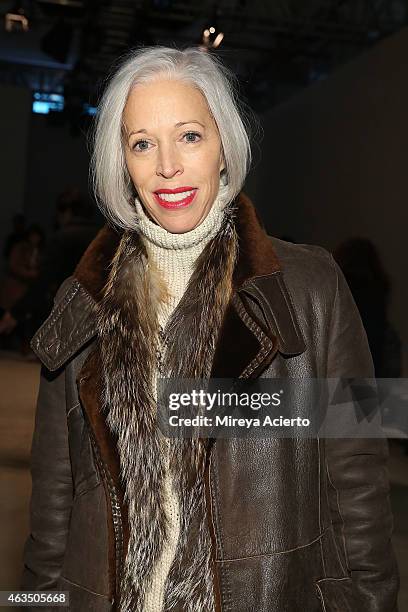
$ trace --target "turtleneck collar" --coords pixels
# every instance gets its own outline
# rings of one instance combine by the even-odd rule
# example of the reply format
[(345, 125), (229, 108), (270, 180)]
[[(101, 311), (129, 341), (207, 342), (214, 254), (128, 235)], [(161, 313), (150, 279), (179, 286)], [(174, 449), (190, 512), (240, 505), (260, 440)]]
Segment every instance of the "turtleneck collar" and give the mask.
[(185, 291), (195, 266), (196, 261), (212, 238), (220, 231), (225, 212), (228, 207), (227, 188), (220, 182), (220, 187), (216, 198), (206, 218), (193, 230), (181, 234), (172, 233), (153, 222), (146, 214), (139, 199), (134, 200), (138, 216), (138, 223), (137, 228), (145, 243), (149, 258), (153, 259), (167, 286), (168, 292), (168, 301), (159, 305), (158, 317), (160, 325), (164, 328), (172, 312), (173, 312)]

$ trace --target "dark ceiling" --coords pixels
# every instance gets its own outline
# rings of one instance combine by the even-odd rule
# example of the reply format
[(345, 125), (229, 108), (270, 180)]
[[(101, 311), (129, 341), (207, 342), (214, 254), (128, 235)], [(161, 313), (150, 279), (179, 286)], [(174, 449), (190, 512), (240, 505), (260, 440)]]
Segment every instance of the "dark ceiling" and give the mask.
[[(20, 2), (3, 1), (0, 5), (0, 18), (3, 26), (0, 30), (0, 81), (25, 86), (33, 90), (65, 93), (75, 104), (85, 102), (95, 104), (105, 78), (118, 58), (131, 48), (143, 44), (157, 44), (185, 46), (202, 44), (203, 30), (212, 26), (215, 30), (210, 41), (221, 31), (225, 34), (220, 46), (212, 51), (219, 54), (239, 77), (244, 95), (255, 110), (261, 111), (281, 101), (302, 87), (329, 74), (335, 67), (356, 56), (379, 40), (401, 29), (407, 22), (408, 0), (229, 0), (192, 2), (172, 0), (27, 0)], [(21, 15), (22, 21), (14, 21), (10, 15)], [(29, 29), (22, 27), (25, 18)], [(11, 30), (6, 30), (6, 19)]]

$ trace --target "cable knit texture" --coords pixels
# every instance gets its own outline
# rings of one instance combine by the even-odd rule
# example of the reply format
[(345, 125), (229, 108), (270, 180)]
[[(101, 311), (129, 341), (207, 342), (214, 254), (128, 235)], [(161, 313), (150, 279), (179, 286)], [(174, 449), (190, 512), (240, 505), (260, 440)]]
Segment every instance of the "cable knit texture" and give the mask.
[[(208, 214), (201, 224), (189, 232), (177, 234), (169, 232), (162, 227), (151, 221), (144, 211), (139, 199), (135, 200), (136, 209), (138, 214), (138, 228), (147, 248), (148, 257), (153, 259), (167, 286), (169, 298), (167, 302), (161, 305), (161, 309), (158, 313), (158, 319), (161, 330), (165, 333), (166, 323), (177, 306), (185, 291), (194, 269), (195, 262), (211, 239), (217, 234), (221, 227), (225, 208), (228, 202), (226, 195), (226, 187), (220, 183), (219, 192)], [(165, 582), (175, 556), (180, 530), (179, 501), (173, 486), (173, 479), (169, 470), (169, 455), (170, 441), (166, 439), (165, 449), (166, 455), (165, 460), (166, 472), (164, 480), (164, 487), (166, 503), (164, 509), (169, 526), (169, 537), (164, 546), (159, 559), (153, 571), (150, 583), (150, 587), (147, 591), (144, 604), (144, 612), (161, 612), (163, 608)], [(164, 347), (160, 343), (160, 355), (159, 360), (165, 358)]]
[(155, 262), (168, 287), (170, 298), (158, 314), (159, 323), (163, 330), (168, 320), (184, 293), (194, 268), (195, 262), (210, 240), (217, 234), (220, 229), (223, 218), (223, 213), (228, 202), (226, 195), (226, 186), (220, 184), (219, 192), (207, 216), (198, 227), (188, 232), (177, 234), (169, 232), (152, 221), (145, 213), (139, 199), (135, 200), (136, 209), (138, 214), (138, 228), (144, 239), (149, 255)]

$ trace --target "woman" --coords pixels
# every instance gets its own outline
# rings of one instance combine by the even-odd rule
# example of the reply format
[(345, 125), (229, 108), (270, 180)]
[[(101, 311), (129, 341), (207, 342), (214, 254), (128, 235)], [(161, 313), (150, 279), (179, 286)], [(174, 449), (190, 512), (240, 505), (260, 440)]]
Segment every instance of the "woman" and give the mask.
[(373, 361), (376, 378), (397, 378), (401, 376), (402, 365), (401, 344), (398, 334), (389, 321), (388, 308), (392, 287), (375, 244), (369, 239), (356, 237), (347, 240), (338, 245), (333, 253), (334, 257), (345, 277), (359, 311), (366, 332)]
[(197, 49), (177, 50), (158, 47), (133, 52), (112, 78), (101, 103), (95, 135), (93, 165), (96, 193), (112, 228), (104, 229), (86, 252), (73, 277), (61, 286), (52, 314), (33, 339), (33, 347), (44, 364), (32, 452), (32, 533), (25, 547), (24, 588), (69, 590), (71, 610), (161, 611), (327, 611), (396, 612), (398, 577), (391, 545), (392, 518), (388, 499), (387, 448), (385, 440), (253, 439), (217, 439), (211, 446), (198, 439), (170, 443), (159, 431), (155, 419), (155, 382), (158, 375), (177, 378), (334, 377), (372, 376), (372, 364), (363, 328), (345, 281), (329, 254), (319, 247), (294, 245), (266, 236), (250, 201), (240, 191), (248, 169), (250, 153), (248, 138), (226, 71), (213, 57)]
[(45, 238), (44, 233), (39, 226), (32, 224), (24, 233), (19, 240), (15, 240), (5, 249), (9, 252), (6, 273), (0, 281), (0, 345), (4, 348), (17, 348), (24, 353), (30, 352), (29, 341), (35, 328), (31, 328), (31, 334), (29, 317), (21, 319), (18, 326), (10, 311), (14, 309), (16, 305), (26, 298), (39, 276), (42, 260)]

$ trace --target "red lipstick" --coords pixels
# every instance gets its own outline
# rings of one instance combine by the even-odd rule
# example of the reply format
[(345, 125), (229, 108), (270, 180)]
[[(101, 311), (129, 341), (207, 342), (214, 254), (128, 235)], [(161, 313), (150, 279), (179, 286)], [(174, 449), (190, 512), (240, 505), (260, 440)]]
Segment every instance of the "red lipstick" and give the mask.
[(167, 188), (158, 190), (154, 192), (154, 196), (158, 204), (162, 207), (168, 209), (177, 209), (189, 206), (193, 201), (198, 190), (197, 188), (188, 186), (184, 186), (172, 189)]

